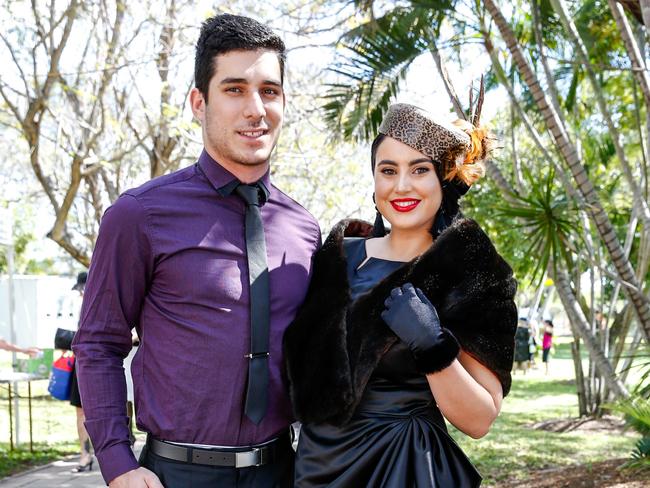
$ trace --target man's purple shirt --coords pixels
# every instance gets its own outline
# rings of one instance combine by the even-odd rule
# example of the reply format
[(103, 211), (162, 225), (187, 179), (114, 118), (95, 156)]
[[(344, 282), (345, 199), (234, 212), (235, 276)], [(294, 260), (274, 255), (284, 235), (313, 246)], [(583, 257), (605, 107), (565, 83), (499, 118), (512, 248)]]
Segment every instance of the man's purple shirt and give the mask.
[(81, 313), (80, 327), (73, 344), (87, 428), (106, 482), (138, 466), (130, 447), (126, 411), (126, 391), (122, 362), (131, 349), (131, 328), (135, 326), (141, 343), (132, 365), (138, 427), (159, 439), (188, 443), (237, 446), (265, 442), (289, 426), (292, 416), (282, 364), (282, 336), (307, 293), (313, 255), (322, 241), (318, 224), (306, 210), (270, 184), (268, 172), (262, 180), (271, 195), (261, 210), (265, 231), (270, 283), (270, 371), (268, 412), (258, 426), (251, 422), (243, 414), (250, 347), (250, 309), (245, 234), (245, 204), (235, 195), (222, 196), (217, 190), (236, 178), (203, 151), (197, 164), (125, 192), (104, 214), (92, 260)]

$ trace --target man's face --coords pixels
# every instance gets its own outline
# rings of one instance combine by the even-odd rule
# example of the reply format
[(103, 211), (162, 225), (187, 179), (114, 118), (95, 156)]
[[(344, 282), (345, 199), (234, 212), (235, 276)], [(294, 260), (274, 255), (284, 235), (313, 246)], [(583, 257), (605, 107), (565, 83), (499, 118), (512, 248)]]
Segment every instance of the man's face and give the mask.
[(196, 88), (191, 92), (191, 103), (194, 114), (201, 122), (205, 148), (214, 159), (236, 176), (255, 167), (263, 166), (264, 171), (271, 153), (277, 142), (282, 125), (284, 108), (284, 95), (281, 83), (281, 72), (277, 53), (269, 50), (246, 51), (238, 50), (219, 55), (215, 59), (216, 69), (208, 87), (208, 103)]

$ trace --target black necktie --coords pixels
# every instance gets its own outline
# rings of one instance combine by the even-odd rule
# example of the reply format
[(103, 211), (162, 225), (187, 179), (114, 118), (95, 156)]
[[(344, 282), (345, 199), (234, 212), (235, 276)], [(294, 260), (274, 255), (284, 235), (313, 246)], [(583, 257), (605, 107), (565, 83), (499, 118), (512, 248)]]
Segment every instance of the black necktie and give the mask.
[(245, 230), (250, 289), (251, 331), (251, 352), (246, 356), (249, 360), (249, 372), (244, 413), (253, 423), (258, 424), (267, 412), (268, 396), (269, 370), (268, 364), (269, 348), (269, 279), (264, 231), (260, 208), (264, 201), (262, 190), (256, 185), (240, 184), (235, 190), (236, 194), (242, 198), (246, 204)]

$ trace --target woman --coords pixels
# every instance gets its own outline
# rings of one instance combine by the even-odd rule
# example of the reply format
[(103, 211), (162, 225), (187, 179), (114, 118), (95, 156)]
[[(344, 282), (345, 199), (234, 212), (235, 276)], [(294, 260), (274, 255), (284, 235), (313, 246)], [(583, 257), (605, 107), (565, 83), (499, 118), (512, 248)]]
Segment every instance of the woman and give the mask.
[[(462, 129), (435, 120), (431, 115), (407, 104), (391, 105), (371, 150), (378, 216), (372, 239), (346, 238), (371, 225), (349, 220), (337, 224), (315, 258), (313, 276), (305, 304), (285, 334), (285, 353), (292, 400), (297, 418), (303, 422), (296, 458), (296, 487), (472, 487), (480, 485), (480, 475), (447, 433), (443, 416), (460, 430), (477, 439), (486, 434), (510, 388), (516, 309), (513, 301), (516, 285), (510, 269), (475, 222), (459, 218), (458, 199), (483, 172), (479, 162), (487, 155), (486, 133), (465, 122)], [(382, 216), (391, 224), (390, 234), (384, 235)]]
[(542, 342), (543, 354), (543, 362), (545, 365), (545, 374), (548, 375), (549, 371), (550, 352), (553, 344), (553, 335), (554, 325), (551, 319), (546, 319), (543, 321), (544, 327), (543, 338)]

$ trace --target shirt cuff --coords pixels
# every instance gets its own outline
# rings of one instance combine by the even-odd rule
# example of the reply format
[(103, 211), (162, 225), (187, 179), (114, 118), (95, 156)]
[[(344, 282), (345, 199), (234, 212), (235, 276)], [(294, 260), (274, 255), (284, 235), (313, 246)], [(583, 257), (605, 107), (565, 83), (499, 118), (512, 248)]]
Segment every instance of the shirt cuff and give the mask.
[(107, 484), (117, 477), (127, 472), (138, 468), (139, 465), (131, 448), (128, 443), (119, 443), (107, 448), (103, 449), (101, 453), (96, 453), (96, 455), (101, 471), (103, 477)]

